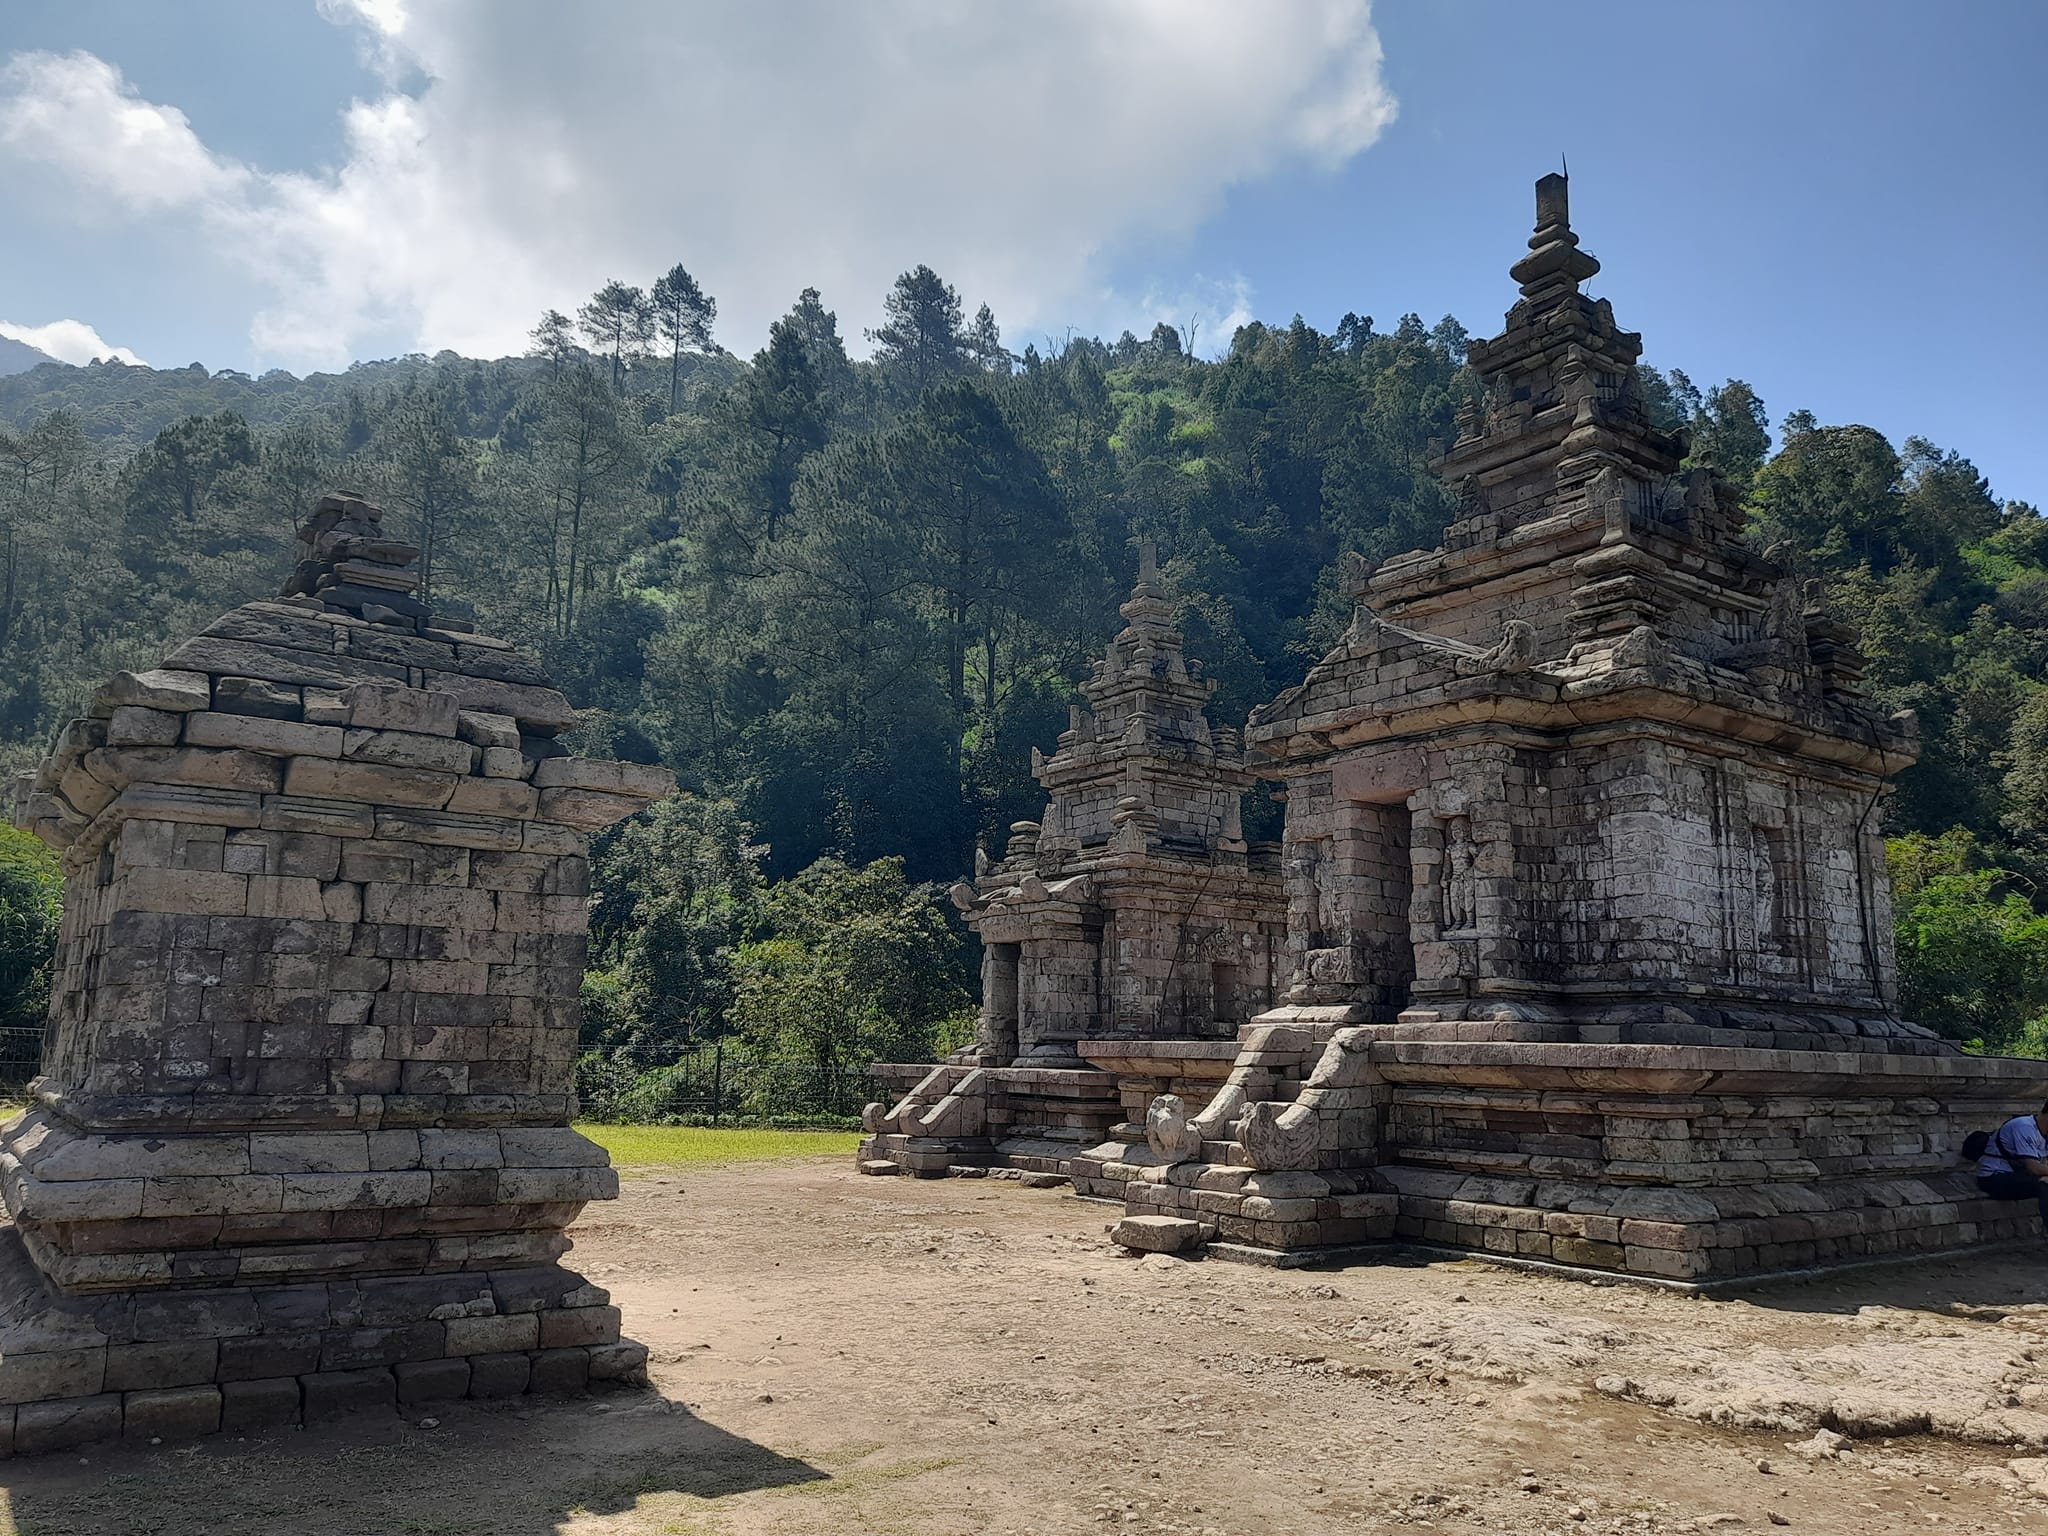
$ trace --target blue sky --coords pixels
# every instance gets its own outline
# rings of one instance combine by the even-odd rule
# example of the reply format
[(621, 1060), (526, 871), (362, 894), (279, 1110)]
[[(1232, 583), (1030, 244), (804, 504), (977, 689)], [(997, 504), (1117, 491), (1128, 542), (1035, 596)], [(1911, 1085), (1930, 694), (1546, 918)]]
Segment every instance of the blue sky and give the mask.
[(1646, 359), (1708, 384), (1747, 377), (1778, 419), (1793, 408), (1930, 439), (1974, 458), (2000, 495), (2048, 503), (2040, 357), (2047, 343), (2048, 9), (2032, 0), (1939, 7), (1892, 0), (1537, 6), (1300, 0), (1254, 6), (1104, 6), (1081, 0), (944, 12), (907, 0), (849, 8), (613, 0), (580, 8), (523, 0), (0, 0), (1, 322), (31, 328), (71, 319), (156, 364), (302, 368), (409, 349), (510, 350), (544, 304), (568, 309), (607, 276), (645, 282), (680, 259), (723, 301), (722, 341), (749, 352), (803, 283), (817, 283), (856, 342), (894, 271), (923, 259), (996, 311), (1011, 342), (1201, 316), (1205, 347), (1243, 315), (1329, 327), (1348, 309), (1392, 325), (1405, 310), (1496, 330), (1530, 221), (1532, 180), (1569, 156), (1576, 227), (1607, 268), (1593, 285), (1646, 340)]

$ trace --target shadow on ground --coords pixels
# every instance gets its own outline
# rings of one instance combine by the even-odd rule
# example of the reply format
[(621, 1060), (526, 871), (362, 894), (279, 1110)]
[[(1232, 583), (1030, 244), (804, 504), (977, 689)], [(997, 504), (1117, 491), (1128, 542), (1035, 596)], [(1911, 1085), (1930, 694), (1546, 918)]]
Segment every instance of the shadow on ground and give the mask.
[[(1853, 1315), (1866, 1308), (1882, 1308), (1992, 1324), (2014, 1317), (2048, 1329), (2048, 1239), (2036, 1238), (1971, 1251), (1899, 1256), (1808, 1275), (1712, 1285), (1704, 1294), (1709, 1301), (1740, 1301), (1760, 1308), (1793, 1313)], [(1487, 1255), (1391, 1243), (1334, 1259), (1290, 1267), (1287, 1274), (1334, 1278), (1380, 1270), (1413, 1270), (1463, 1265), (1512, 1272), (1517, 1266), (1496, 1263)], [(1603, 1271), (1542, 1265), (1538, 1272), (1599, 1288), (1655, 1284)]]
[(690, 1510), (733, 1495), (825, 1483), (828, 1472), (722, 1429), (649, 1388), (578, 1399), (425, 1405), (400, 1416), (364, 1415), (314, 1428), (155, 1447), (104, 1446), (0, 1463), (0, 1532), (10, 1536), (267, 1536), (548, 1536), (649, 1505), (652, 1529), (691, 1529)]
[(1744, 1301), (1758, 1307), (1793, 1312), (1852, 1314), (1868, 1306), (1928, 1313), (1983, 1322), (1997, 1322), (2008, 1316), (2032, 1316), (2048, 1322), (2048, 1242), (2037, 1240), (1972, 1252), (1901, 1258), (1801, 1279), (1759, 1282), (1715, 1290), (1715, 1299)]

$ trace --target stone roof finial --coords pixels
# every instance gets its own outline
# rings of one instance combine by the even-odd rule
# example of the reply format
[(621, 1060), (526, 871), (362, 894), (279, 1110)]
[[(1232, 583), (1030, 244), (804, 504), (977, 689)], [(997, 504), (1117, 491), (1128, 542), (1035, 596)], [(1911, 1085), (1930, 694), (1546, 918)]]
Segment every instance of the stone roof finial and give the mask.
[(1601, 266), (1593, 256), (1578, 249), (1579, 239), (1569, 226), (1569, 177), (1562, 173), (1551, 173), (1536, 181), (1536, 227), (1529, 241), (1530, 253), (1510, 269), (1526, 299), (1555, 301), (1576, 292), (1579, 283), (1597, 274)]
[(1139, 568), (1136, 582), (1129, 597), (1118, 611), (1133, 625), (1124, 638), (1131, 638), (1133, 633), (1145, 635), (1155, 642), (1168, 631), (1173, 606), (1166, 599), (1159, 580), (1160, 575), (1156, 540), (1148, 537), (1139, 540)]
[(419, 585), (418, 546), (386, 535), (382, 527), (383, 511), (350, 492), (322, 496), (297, 537), (308, 548), (295, 567), (282, 595), (314, 597), (327, 606), (351, 612), (372, 621), (410, 626), (427, 615), (426, 607), (414, 595)]
[(1561, 172), (1545, 175), (1535, 183), (1537, 215), (1536, 228), (1540, 232), (1554, 226), (1569, 235), (1569, 183), (1567, 174)]

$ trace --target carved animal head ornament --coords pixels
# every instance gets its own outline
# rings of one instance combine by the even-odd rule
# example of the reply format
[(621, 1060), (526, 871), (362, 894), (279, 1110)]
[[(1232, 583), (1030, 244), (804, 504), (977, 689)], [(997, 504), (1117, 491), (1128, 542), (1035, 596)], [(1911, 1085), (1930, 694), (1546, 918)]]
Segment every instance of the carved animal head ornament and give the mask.
[(1338, 585), (1341, 594), (1358, 602), (1363, 600), (1369, 588), (1370, 580), (1379, 567), (1360, 552), (1346, 549), (1339, 557)]
[(1454, 668), (1462, 675), (1515, 674), (1531, 671), (1536, 661), (1537, 633), (1533, 625), (1524, 620), (1508, 619), (1503, 622), (1500, 639), (1491, 647), (1475, 655), (1458, 658)]

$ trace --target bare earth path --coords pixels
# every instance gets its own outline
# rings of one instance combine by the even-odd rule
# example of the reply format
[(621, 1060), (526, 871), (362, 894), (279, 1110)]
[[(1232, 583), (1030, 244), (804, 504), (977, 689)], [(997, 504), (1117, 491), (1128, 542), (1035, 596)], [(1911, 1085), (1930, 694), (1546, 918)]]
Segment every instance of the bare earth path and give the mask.
[[(1649, 1531), (2048, 1532), (2048, 1503), (2006, 1465), (2048, 1443), (2048, 1253), (1888, 1270), (1713, 1302), (1442, 1263), (1313, 1273), (1118, 1257), (1103, 1239), (1106, 1208), (1007, 1183), (860, 1179), (837, 1160), (641, 1176), (577, 1230), (577, 1262), (624, 1306), (629, 1330), (653, 1349), (655, 1388), (579, 1400), (433, 1409), (438, 1424), (372, 1420), (275, 1436), (0, 1463), (13, 1532), (479, 1536), (529, 1532), (955, 1536), (1090, 1531), (1230, 1533)], [(1847, 1457), (1805, 1457), (1786, 1448), (1828, 1422), (1856, 1434)]]

